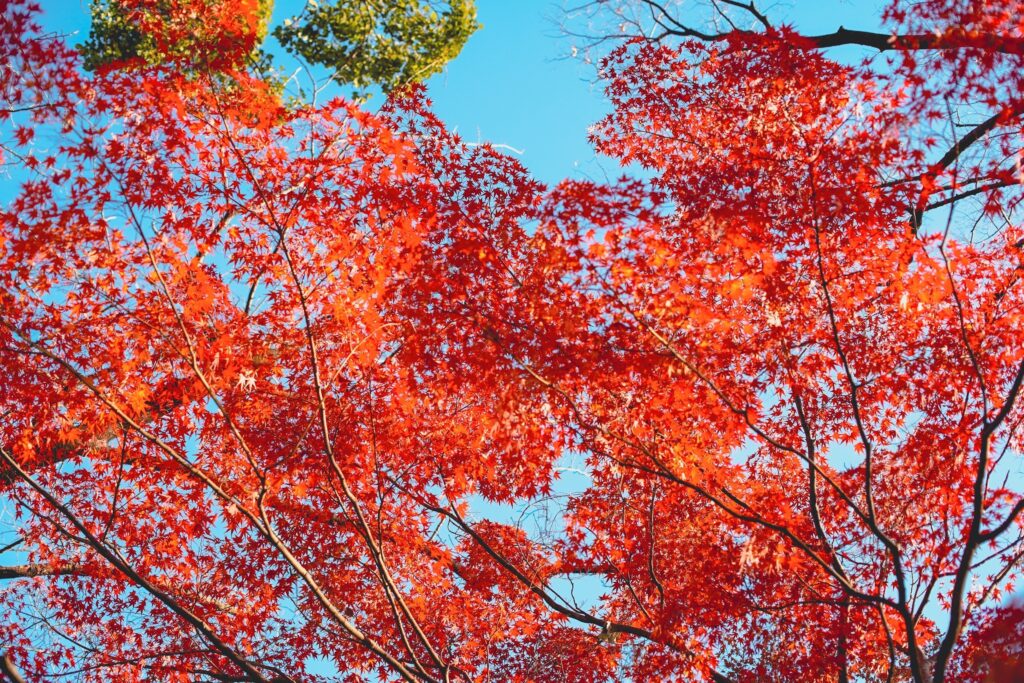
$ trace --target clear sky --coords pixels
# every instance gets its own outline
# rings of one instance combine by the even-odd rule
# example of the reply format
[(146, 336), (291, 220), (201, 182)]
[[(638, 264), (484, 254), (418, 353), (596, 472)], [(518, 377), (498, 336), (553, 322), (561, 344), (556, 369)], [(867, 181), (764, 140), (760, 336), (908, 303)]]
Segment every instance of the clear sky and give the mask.
[[(462, 53), (440, 74), (428, 81), (429, 93), (441, 118), (468, 141), (484, 141), (506, 145), (522, 152), (518, 157), (540, 180), (551, 183), (566, 177), (588, 176), (596, 179), (620, 174), (614, 162), (596, 158), (587, 140), (587, 127), (599, 120), (607, 108), (594, 66), (586, 64), (582, 56), (570, 57), (575, 42), (560, 29), (565, 7), (583, 4), (583, 0), (476, 0), (482, 29), (471, 37)], [(777, 23), (792, 23), (809, 33), (833, 31), (840, 23), (849, 28), (877, 29), (882, 0), (766, 0), (760, 3)], [(77, 42), (88, 34), (90, 0), (42, 0), (45, 28), (67, 33), (78, 32), (70, 41)], [(298, 12), (306, 0), (276, 0), (273, 25)], [(271, 37), (266, 49), (280, 55)], [(850, 56), (865, 53), (859, 49)]]

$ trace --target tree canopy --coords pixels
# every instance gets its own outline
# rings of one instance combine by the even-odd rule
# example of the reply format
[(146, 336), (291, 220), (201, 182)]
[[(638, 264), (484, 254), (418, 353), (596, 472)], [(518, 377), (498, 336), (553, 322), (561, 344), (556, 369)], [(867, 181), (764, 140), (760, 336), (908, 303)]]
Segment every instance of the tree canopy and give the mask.
[(386, 92), (406, 84), (421, 81), (438, 72), (459, 53), (469, 37), (478, 27), (474, 0), (363, 0), (359, 2), (309, 3), (301, 14), (274, 29), (274, 34), (285, 48), (301, 56), (311, 63), (328, 67), (342, 83), (350, 83), (359, 89), (378, 84)]
[[(386, 92), (404, 85), (421, 81), (438, 72), (460, 52), (469, 36), (479, 28), (474, 0), (336, 0), (332, 2), (309, 0), (300, 14), (275, 27), (272, 32), (286, 50), (312, 64), (325, 67), (338, 82), (362, 89), (377, 85)], [(94, 0), (92, 8), (93, 21), (88, 40), (81, 46), (87, 70), (169, 60), (201, 69), (215, 68), (222, 54), (243, 55), (252, 64), (266, 69), (272, 59), (257, 48), (267, 35), (274, 6), (273, 0), (254, 0), (226, 2), (219, 0), (160, 0), (149, 2), (126, 0)], [(210, 23), (222, 11), (234, 16), (234, 23), (226, 16)], [(214, 26), (221, 34), (208, 34)]]
[[(247, 64), (263, 33), (266, 5), (252, 0), (117, 0), (118, 11), (146, 30), (130, 68), (86, 69), (82, 54), (49, 30), (29, 0), (0, 0), (0, 161), (11, 175), (0, 214), (0, 482), (5, 511), (0, 560), (0, 672), (27, 681), (451, 682), (590, 683), (621, 681), (990, 683), (1022, 677), (1022, 605), (1014, 598), (1023, 556), (1024, 227), (1020, 221), (1024, 108), (1024, 6), (1019, 1), (893, 0), (884, 12), (889, 35), (848, 29), (808, 36), (748, 3), (722, 0), (684, 10), (650, 1), (600, 3), (620, 24), (599, 69), (612, 110), (590, 130), (597, 151), (645, 172), (605, 181), (571, 179), (545, 187), (518, 161), (487, 145), (466, 144), (433, 114), (423, 86), (399, 87), (374, 114), (343, 98), (290, 107)], [(343, 32), (309, 34), (329, 42), (364, 25), (359, 15), (313, 13), (301, 21), (341, 22)], [(864, 61), (839, 61), (830, 50), (846, 44), (864, 49)], [(389, 4), (413, 17), (424, 4)]]

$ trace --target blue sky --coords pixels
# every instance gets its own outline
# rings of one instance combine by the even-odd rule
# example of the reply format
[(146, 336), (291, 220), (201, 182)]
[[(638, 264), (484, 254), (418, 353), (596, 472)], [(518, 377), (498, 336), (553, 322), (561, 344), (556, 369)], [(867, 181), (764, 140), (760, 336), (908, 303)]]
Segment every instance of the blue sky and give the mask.
[[(567, 177), (592, 177), (596, 179), (620, 174), (614, 161), (596, 158), (587, 140), (587, 130), (607, 109), (594, 66), (569, 56), (575, 43), (559, 28), (565, 6), (581, 5), (584, 0), (476, 0), (482, 29), (472, 36), (461, 54), (443, 72), (428, 81), (430, 95), (441, 118), (470, 142), (483, 141), (506, 145), (522, 152), (516, 156), (542, 181), (552, 183)], [(882, 3), (878, 0), (785, 0), (760, 3), (772, 7), (770, 15), (776, 23), (792, 23), (808, 33), (833, 31), (840, 23), (849, 28), (876, 29)], [(42, 0), (45, 28), (67, 33), (78, 32), (70, 41), (77, 42), (88, 34), (89, 0)], [(299, 11), (306, 0), (277, 0), (273, 20), (275, 25)], [(279, 54), (271, 37), (266, 48)], [(862, 55), (865, 51), (855, 50), (849, 56)]]

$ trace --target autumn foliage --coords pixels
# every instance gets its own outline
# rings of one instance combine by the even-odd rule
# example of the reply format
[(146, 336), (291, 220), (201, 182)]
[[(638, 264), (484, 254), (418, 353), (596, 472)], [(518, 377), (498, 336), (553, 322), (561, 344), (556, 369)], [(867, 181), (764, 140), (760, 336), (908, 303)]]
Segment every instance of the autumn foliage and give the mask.
[[(645, 0), (665, 31), (614, 45), (600, 67), (613, 112), (591, 130), (598, 152), (644, 171), (611, 183), (571, 180), (545, 188), (513, 157), (463, 142), (432, 114), (422, 87), (396, 93), (377, 114), (345, 101), (291, 107), (244, 66), (262, 28), (257, 0), (161, 5), (147, 29), (158, 56), (85, 73), (78, 52), (39, 26), (44, 20), (27, 0), (0, 0), (0, 154), (9, 171), (0, 216), (0, 482), (4, 504), (0, 644), (26, 681), (493, 681), (579, 683), (606, 681), (1013, 681), (1022, 677), (1022, 608), (1012, 598), (1024, 553), (1021, 384), (1024, 379), (1024, 232), (1019, 215), (1024, 97), (1024, 5), (1016, 0), (894, 2), (885, 12), (892, 36), (844, 30), (805, 36), (743, 3), (722, 0), (737, 27), (714, 34)], [(859, 44), (869, 59), (839, 62), (831, 48)], [(188, 30), (188, 65), (181, 64), (179, 30)]]

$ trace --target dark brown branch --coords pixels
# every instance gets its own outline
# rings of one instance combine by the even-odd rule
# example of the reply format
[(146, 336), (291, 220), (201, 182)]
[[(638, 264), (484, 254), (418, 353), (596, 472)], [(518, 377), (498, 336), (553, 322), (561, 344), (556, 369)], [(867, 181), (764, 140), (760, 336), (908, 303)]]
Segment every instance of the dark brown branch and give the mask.
[(925, 207), (924, 211), (930, 211), (962, 200), (979, 194), (1004, 188), (1019, 185), (1019, 181), (1015, 180), (1003, 180), (979, 186), (931, 203)]
[(985, 33), (974, 35), (967, 35), (956, 32), (949, 34), (916, 34), (894, 35), (882, 33), (847, 29), (841, 26), (833, 33), (801, 37), (815, 48), (828, 48), (849, 45), (857, 45), (872, 48), (881, 52), (888, 51), (933, 50), (956, 50), (973, 48), (1018, 55), (1024, 53), (1024, 40), (1016, 37)]
[[(32, 466), (33, 471), (44, 466), (54, 466), (82, 455), (88, 449), (79, 445), (65, 444), (59, 444), (45, 451)], [(17, 470), (0, 464), (0, 485), (10, 484), (20, 480)]]
[(1024, 363), (1020, 363), (1015, 374), (1002, 406), (992, 419), (984, 417), (981, 432), (981, 441), (973, 493), (971, 523), (963, 554), (956, 572), (954, 583), (950, 596), (949, 623), (935, 658), (935, 683), (942, 683), (945, 679), (946, 670), (954, 647), (962, 630), (965, 611), (965, 595), (972, 566), (973, 554), (988, 535), (982, 533), (981, 526), (985, 508), (985, 498), (990, 446), (994, 434), (1013, 409), (1024, 382)]
[(996, 527), (980, 535), (980, 541), (983, 543), (994, 539), (1003, 533), (1009, 528), (1024, 509), (1024, 498), (1020, 498), (1017, 502), (1005, 520)]
[(147, 579), (97, 539), (72, 511), (24, 470), (20, 466), (6, 450), (0, 448), (0, 457), (13, 469), (18, 472), (20, 478), (75, 527), (91, 548), (135, 585), (147, 592), (187, 623), (229, 661), (257, 681), (266, 681), (259, 670), (224, 641), (219, 636), (206, 621), (182, 605), (172, 596)]
[(765, 14), (758, 10), (753, 1), (746, 3), (739, 2), (738, 0), (720, 0), (725, 4), (745, 10), (749, 14), (766, 29), (771, 29), (772, 27), (770, 22)]
[(1017, 106), (1001, 110), (973, 128), (953, 145), (936, 164), (943, 169), (949, 168), (966, 149), (977, 142), (998, 126), (1010, 121), (1024, 113), (1024, 107), (1017, 105)]
[[(1015, 55), (1024, 55), (1024, 39), (1016, 36), (992, 33), (953, 30), (942, 33), (891, 34), (871, 31), (853, 30), (841, 26), (832, 33), (813, 35), (793, 35), (793, 47), (809, 49), (825, 49), (843, 46), (861, 46), (880, 51), (951, 50), (976, 49)], [(753, 30), (735, 30), (712, 33), (700, 30), (684, 23), (675, 17), (657, 0), (642, 0), (651, 10), (654, 22), (664, 30), (660, 37), (669, 35), (714, 42), (740, 37), (757, 35)], [(743, 10), (748, 13), (753, 21), (770, 30), (770, 23), (766, 15), (757, 10), (753, 2), (745, 3), (735, 0), (721, 0), (726, 4)]]

